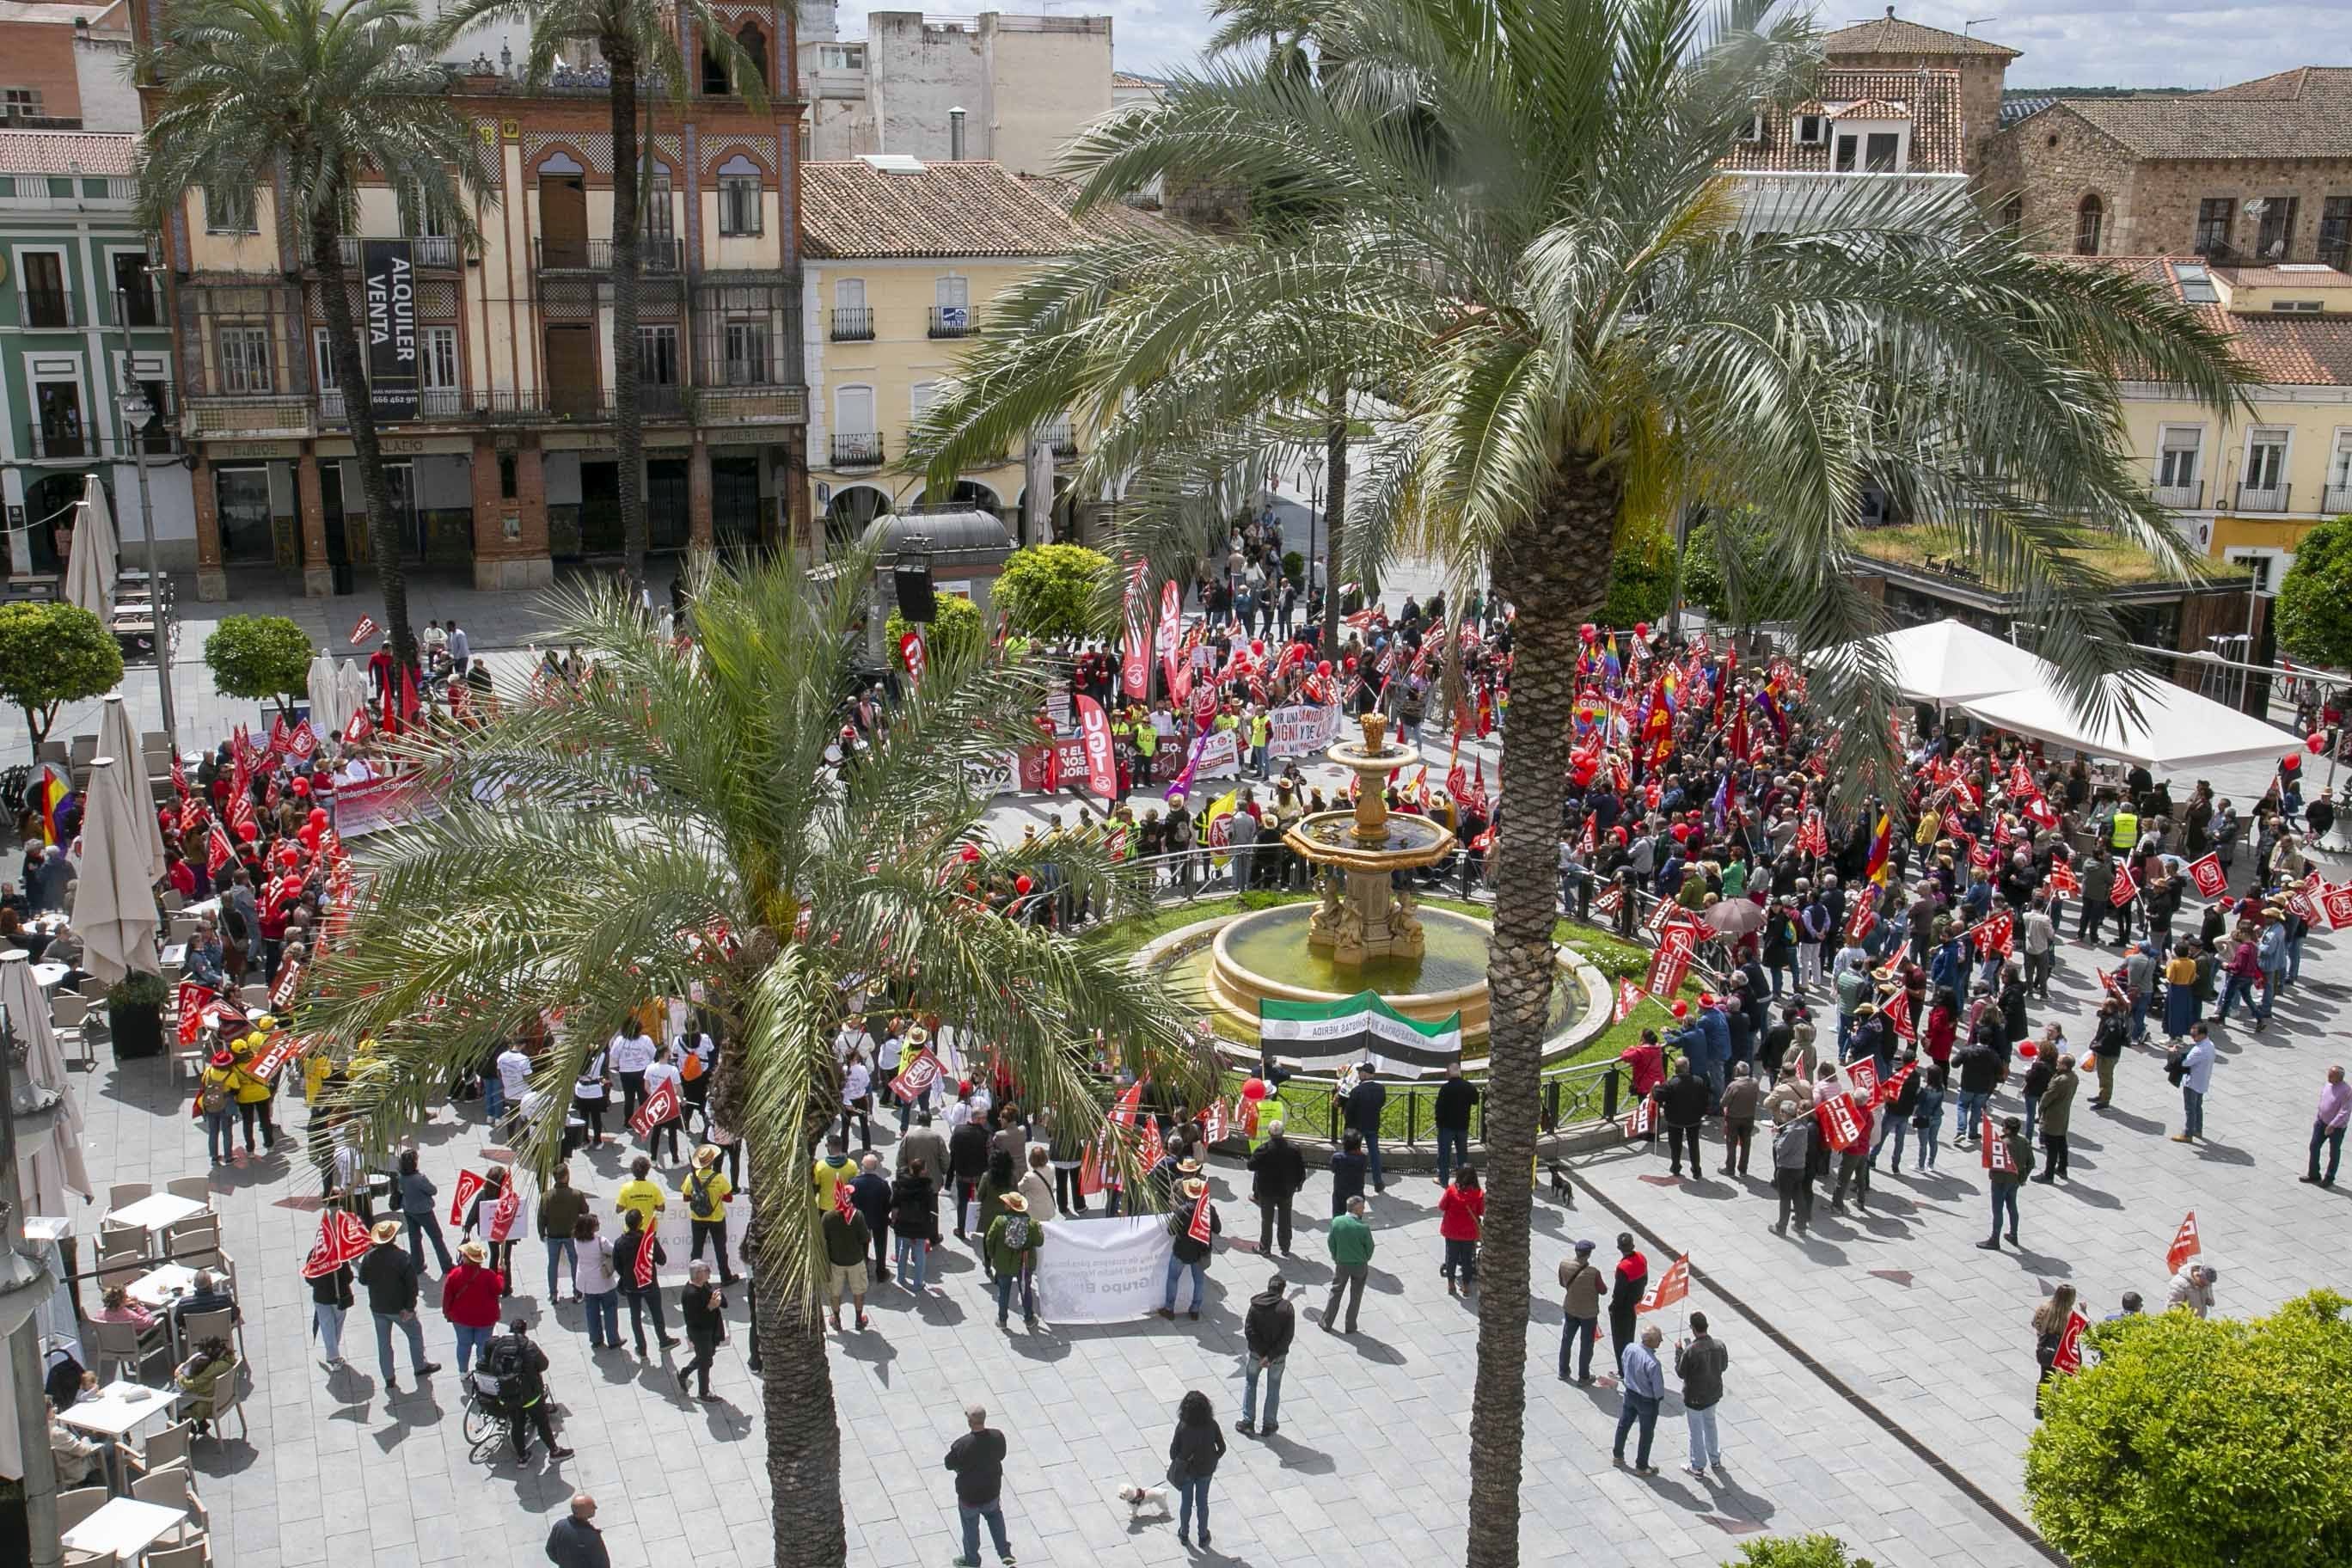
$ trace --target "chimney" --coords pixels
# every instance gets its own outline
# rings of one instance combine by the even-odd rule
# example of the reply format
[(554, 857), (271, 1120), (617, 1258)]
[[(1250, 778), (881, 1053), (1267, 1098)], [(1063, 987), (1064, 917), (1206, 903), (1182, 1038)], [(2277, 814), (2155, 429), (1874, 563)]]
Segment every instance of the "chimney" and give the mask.
[(959, 162), (963, 161), (965, 153), (965, 110), (961, 107), (951, 107), (949, 111), (950, 130), (950, 161)]

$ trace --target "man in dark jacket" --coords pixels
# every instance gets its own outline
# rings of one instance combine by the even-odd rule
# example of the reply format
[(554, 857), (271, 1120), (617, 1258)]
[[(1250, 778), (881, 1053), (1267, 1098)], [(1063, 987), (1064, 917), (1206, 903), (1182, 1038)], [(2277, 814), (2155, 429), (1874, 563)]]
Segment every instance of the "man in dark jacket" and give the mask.
[(1964, 1145), (1977, 1140), (1990, 1096), (1999, 1082), (2002, 1063), (1999, 1053), (1979, 1036), (1953, 1056), (1951, 1066), (1958, 1071), (1958, 1125), (1956, 1142)]
[(1244, 1411), (1235, 1429), (1246, 1435), (1259, 1431), (1255, 1417), (1261, 1375), (1266, 1386), (1263, 1435), (1272, 1436), (1277, 1430), (1277, 1409), (1287, 1353), (1294, 1337), (1296, 1318), (1283, 1275), (1276, 1271), (1261, 1292), (1252, 1297), (1244, 1319), (1245, 1351)]
[(1286, 1137), (1282, 1121), (1270, 1122), (1267, 1137), (1250, 1156), (1247, 1163), (1253, 1177), (1253, 1198), (1261, 1212), (1260, 1254), (1271, 1255), (1278, 1242), (1282, 1256), (1294, 1256), (1292, 1245), (1294, 1197), (1306, 1180), (1306, 1165), (1302, 1153)]
[(1377, 1080), (1371, 1062), (1360, 1065), (1357, 1080), (1346, 1097), (1346, 1127), (1362, 1134), (1370, 1179), (1375, 1194), (1385, 1192), (1380, 1142), (1381, 1121), (1386, 1100), (1386, 1087)]
[(949, 1447), (944, 1466), (954, 1473), (964, 1552), (954, 1562), (962, 1568), (978, 1568), (980, 1525), (984, 1520), (1000, 1559), (1008, 1564), (1013, 1561), (1004, 1526), (1002, 1504), (1003, 1465), (1009, 1448), (1003, 1434), (986, 1426), (986, 1410), (976, 1404), (965, 1409), (969, 1430)]
[(872, 1246), (872, 1275), (877, 1283), (888, 1277), (886, 1263), (889, 1249), (889, 1228), (892, 1196), (890, 1181), (882, 1174), (880, 1155), (867, 1153), (862, 1158), (860, 1173), (850, 1184), (850, 1200), (859, 1214), (866, 1218)]
[(1668, 1131), (1672, 1175), (1681, 1176), (1685, 1146), (1688, 1148), (1694, 1176), (1704, 1173), (1699, 1137), (1709, 1098), (1707, 1083), (1694, 1073), (1689, 1057), (1677, 1058), (1673, 1076), (1655, 1091), (1659, 1110)]
[(1433, 1118), (1436, 1138), (1436, 1177), (1441, 1187), (1447, 1183), (1454, 1164), (1466, 1160), (1471, 1114), (1479, 1099), (1479, 1090), (1462, 1077), (1459, 1061), (1448, 1064), (1446, 1079), (1435, 1095)]
[(966, 1238), (965, 1218), (969, 1205), (977, 1195), (978, 1184), (987, 1170), (990, 1131), (979, 1119), (974, 1118), (955, 1128), (949, 1141), (950, 1171), (953, 1181), (955, 1236), (960, 1239)]
[(1683, 1384), (1683, 1396), (1688, 1421), (1689, 1456), (1686, 1469), (1690, 1474), (1703, 1478), (1709, 1467), (1721, 1470), (1716, 1411), (1723, 1394), (1723, 1374), (1728, 1360), (1727, 1348), (1708, 1334), (1708, 1321), (1704, 1312), (1693, 1312), (1689, 1320), (1694, 1337), (1686, 1342), (1677, 1341), (1675, 1371)]
[(552, 1527), (545, 1546), (545, 1556), (559, 1568), (610, 1568), (610, 1556), (598, 1530), (592, 1521), (597, 1508), (593, 1497), (583, 1490), (572, 1497), (569, 1515)]
[(689, 1264), (689, 1282), (681, 1289), (680, 1307), (686, 1336), (694, 1352), (692, 1360), (679, 1369), (677, 1374), (681, 1394), (688, 1391), (690, 1376), (699, 1381), (696, 1398), (706, 1403), (712, 1398), (709, 1379), (716, 1349), (725, 1335), (724, 1299), (719, 1287), (712, 1282), (709, 1264), (698, 1258)]
[(1647, 1264), (1645, 1257), (1639, 1251), (1630, 1232), (1621, 1232), (1615, 1240), (1620, 1254), (1612, 1278), (1609, 1305), (1609, 1317), (1613, 1360), (1622, 1368), (1625, 1348), (1633, 1342), (1639, 1301), (1646, 1288)]
[(527, 1321), (518, 1318), (511, 1322), (509, 1333), (491, 1340), (482, 1352), (479, 1370), (500, 1378), (502, 1405), (518, 1462), (530, 1457), (526, 1428), (535, 1429), (547, 1447), (551, 1460), (572, 1458), (573, 1450), (556, 1444), (547, 1402), (544, 1374), (549, 1363), (545, 1352), (529, 1339)]
[(1204, 1205), (1210, 1240), (1199, 1240), (1192, 1233), (1192, 1217), (1207, 1194), (1207, 1182), (1199, 1175), (1189, 1175), (1175, 1186), (1167, 1225), (1173, 1242), (1160, 1317), (1172, 1320), (1179, 1284), (1187, 1270), (1192, 1274), (1192, 1294), (1187, 1318), (1198, 1321), (1205, 1294), (1206, 1271), (1213, 1250), (1213, 1237), (1222, 1229), (1222, 1221), (1213, 1201)]
[(372, 1232), (373, 1246), (357, 1268), (357, 1280), (367, 1294), (375, 1328), (383, 1388), (386, 1394), (396, 1391), (392, 1338), (394, 1324), (398, 1323), (408, 1341), (414, 1371), (418, 1381), (440, 1370), (439, 1363), (425, 1362), (422, 1332), (415, 1311), (418, 1296), (418, 1268), (404, 1248), (397, 1245), (401, 1227), (396, 1220), (379, 1221)]

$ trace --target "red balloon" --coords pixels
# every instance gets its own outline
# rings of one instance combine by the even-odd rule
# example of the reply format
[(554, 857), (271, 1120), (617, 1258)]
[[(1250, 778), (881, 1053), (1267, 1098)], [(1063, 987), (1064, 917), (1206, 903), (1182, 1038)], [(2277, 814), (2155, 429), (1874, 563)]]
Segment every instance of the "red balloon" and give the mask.
[(2321, 752), (2326, 744), (2325, 731), (2313, 733), (2306, 737), (2305, 744), (2308, 751), (2315, 754)]
[(1647, 622), (1637, 622), (1633, 629), (1636, 637), (1646, 640), (1649, 637), (1651, 629)]
[(258, 836), (257, 825), (250, 823), (245, 823), (238, 826), (236, 831), (239, 841), (249, 844), (255, 842)]
[(1016, 878), (1014, 886), (1018, 894), (1025, 895), (1031, 892), (1034, 885), (1032, 879), (1024, 875)]
[(1593, 623), (1581, 623), (1579, 627), (1579, 635), (1583, 641), (1590, 642), (1596, 640), (1597, 637), (1597, 629)]
[(310, 793), (310, 784), (308, 778), (297, 775), (292, 782), (291, 786), (292, 793), (299, 797), (307, 797)]
[(1242, 1098), (1247, 1100), (1257, 1101), (1265, 1100), (1268, 1093), (1268, 1087), (1262, 1079), (1253, 1077), (1245, 1081), (1242, 1090)]
[(1321, 660), (1317, 664), (1316, 670), (1318, 675), (1328, 678), (1332, 672), (1332, 666), (1328, 660)]
[(328, 825), (329, 819), (328, 814), (323, 808), (312, 807), (308, 815), (307, 821), (310, 826), (323, 828)]
[(976, 846), (966, 844), (960, 849), (960, 858), (966, 863), (975, 862), (981, 858), (981, 854)]
[(2294, 773), (2299, 771), (2301, 764), (2301, 755), (2290, 753), (2283, 758), (2279, 765), (2281, 772)]
[(1344, 668), (1352, 671), (1358, 668), (1358, 659), (1352, 656), (1347, 658), (1344, 662)]
[(315, 850), (318, 846), (320, 830), (316, 825), (306, 825), (296, 836), (304, 847)]
[(1265, 652), (1265, 644), (1262, 640), (1253, 639), (1250, 645), (1253, 655), (1263, 656)]
[(293, 844), (283, 844), (278, 847), (278, 858), (281, 865), (291, 867), (299, 863), (300, 854)]

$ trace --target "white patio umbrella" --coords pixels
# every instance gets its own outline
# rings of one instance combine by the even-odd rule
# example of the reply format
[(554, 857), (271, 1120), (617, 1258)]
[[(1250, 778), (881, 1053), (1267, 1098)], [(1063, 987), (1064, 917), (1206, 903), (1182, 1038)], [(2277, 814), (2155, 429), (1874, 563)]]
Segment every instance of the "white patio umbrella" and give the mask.
[(348, 712), (344, 710), (334, 660), (330, 653), (322, 647), (309, 668), (307, 684), (313, 731), (323, 738), (338, 733), (348, 720)]
[(142, 750), (129, 718), (125, 700), (118, 692), (104, 699), (99, 738), (99, 752), (118, 759), (117, 770), (134, 806), (131, 814), (141, 852), (144, 854), (151, 885), (165, 874), (164, 851), (158, 817), (152, 803)]
[(26, 1070), (34, 1084), (62, 1093), (51, 1135), (18, 1150), (20, 1189), (30, 1215), (60, 1215), (67, 1214), (66, 1196), (68, 1192), (87, 1199), (94, 1196), (82, 1150), (83, 1119), (51, 1021), (49, 1003), (34, 979), (28, 955), (19, 949), (0, 952), (0, 999), (18, 1040), (27, 1046)]
[(343, 700), (341, 708), (342, 723), (338, 725), (338, 732), (350, 722), (352, 714), (368, 707), (370, 695), (368, 677), (364, 668), (347, 659), (339, 661), (337, 679)]
[(75, 526), (63, 590), (67, 601), (97, 615), (103, 622), (112, 619), (114, 574), (107, 563), (108, 552), (97, 541), (103, 530), (93, 526), (87, 503), (77, 503)]
[(152, 886), (130, 816), (132, 807), (117, 763), (110, 755), (94, 758), (89, 782), (82, 830), (83, 851), (70, 921), (85, 941), (85, 968), (110, 986), (132, 970), (161, 973), (156, 946), (157, 918)]
[[(2137, 681), (2110, 675), (2102, 689), (2111, 714), (2098, 723), (2084, 720), (2058, 689), (2047, 685), (1973, 698), (1958, 705), (1985, 722), (2094, 755), (2142, 763), (2160, 775), (2242, 762), (2274, 761), (2305, 751), (2303, 736), (2153, 676)], [(2137, 716), (2121, 711), (2126, 693), (2136, 698)]]
[(106, 490), (98, 476), (93, 473), (86, 477), (84, 495), (77, 515), (77, 526), (89, 524), (89, 539), (100, 552), (100, 561), (105, 581), (111, 588), (121, 572), (119, 542), (116, 527)]
[(1874, 644), (1892, 668), (1897, 690), (1912, 700), (1950, 705), (1987, 695), (2043, 686), (2050, 667), (2039, 657), (1953, 619), (1948, 618), (1885, 634), (1830, 652), (1827, 658), (1857, 658), (1864, 647)]

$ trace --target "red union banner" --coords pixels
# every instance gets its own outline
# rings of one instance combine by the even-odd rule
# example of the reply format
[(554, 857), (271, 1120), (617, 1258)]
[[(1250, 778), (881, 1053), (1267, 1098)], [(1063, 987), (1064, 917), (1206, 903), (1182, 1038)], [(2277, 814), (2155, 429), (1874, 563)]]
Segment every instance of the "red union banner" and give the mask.
[(2053, 865), (2050, 873), (2050, 883), (2053, 891), (2063, 896), (2078, 896), (2082, 890), (2078, 875), (2067, 865), (2060, 861)]
[(1654, 1134), (1657, 1124), (1657, 1109), (1654, 1096), (1645, 1095), (1637, 1100), (1625, 1124), (1625, 1135), (1629, 1140)]
[(903, 634), (899, 641), (899, 651), (912, 686), (920, 687), (927, 665), (927, 648), (919, 630), (910, 630)]
[(2201, 1242), (2195, 1212), (2190, 1210), (2180, 1224), (2168, 1249), (2166, 1266), (2168, 1271), (2177, 1273), (2189, 1259), (2201, 1252)]
[(1667, 929), (1654, 952), (1642, 989), (1653, 996), (1669, 999), (1680, 989), (1687, 972), (1694, 942), (1688, 928), (1677, 925)]
[(1880, 1080), (1874, 1058), (1865, 1056), (1858, 1058), (1844, 1068), (1851, 1081), (1853, 1098), (1860, 1104), (1874, 1104)]
[(1131, 701), (1143, 702), (1150, 695), (1152, 633), (1143, 585), (1146, 563), (1139, 560), (1135, 566), (1124, 599), (1124, 629), (1121, 648), (1121, 689)]
[(1840, 1153), (1851, 1152), (1864, 1146), (1867, 1137), (1852, 1092), (1842, 1092), (1819, 1105), (1815, 1112), (1824, 1142)]
[(2005, 958), (2013, 949), (2014, 923), (2012, 915), (2005, 911), (1988, 918), (1970, 930), (1969, 934), (1979, 954), (1987, 956), (1997, 950)]
[(891, 1092), (903, 1102), (911, 1104), (932, 1087), (941, 1075), (941, 1065), (937, 1056), (927, 1047), (892, 1080)]
[(2200, 896), (2210, 899), (2221, 896), (2227, 889), (2228, 877), (2216, 852), (2210, 852), (2189, 865), (2188, 870)]
[(2081, 1338), (2089, 1326), (2087, 1319), (2078, 1308), (2071, 1311), (2053, 1357), (2053, 1370), (2070, 1375), (2077, 1373), (2082, 1367)]
[(1617, 994), (1612, 1023), (1621, 1023), (1633, 1013), (1643, 994), (1641, 987), (1630, 978), (1620, 982)]
[(449, 1224), (461, 1226), (464, 1223), (466, 1212), (475, 1197), (487, 1186), (486, 1177), (472, 1171), (462, 1170), (455, 1185), (449, 1216)]
[(1858, 943), (1867, 937), (1878, 922), (1875, 907), (1879, 893), (1876, 885), (1864, 888), (1846, 921), (1845, 933), (1849, 940)]
[(677, 1118), (681, 1110), (680, 1099), (674, 1080), (665, 1079), (642, 1102), (630, 1121), (630, 1126), (640, 1137), (648, 1135), (653, 1128)]
[(302, 1268), (302, 1278), (314, 1279), (328, 1275), (365, 1255), (373, 1245), (368, 1227), (346, 1209), (331, 1209), (322, 1215), (318, 1237)]
[(2127, 865), (2117, 865), (2110, 889), (2108, 902), (2111, 907), (2119, 907), (2132, 901), (2138, 890), (2138, 885)]
[(1689, 1255), (1682, 1255), (1654, 1279), (1637, 1305), (1637, 1312), (1644, 1313), (1662, 1310), (1688, 1297), (1690, 1286)]
[(1181, 679), (1183, 668), (1180, 649), (1181, 636), (1181, 593), (1177, 584), (1171, 580), (1163, 584), (1160, 593), (1160, 613), (1155, 636), (1155, 646), (1171, 700), (1180, 704), (1183, 701), (1185, 682)]
[(1916, 1062), (1906, 1064), (1891, 1077), (1879, 1084), (1874, 1094), (1874, 1105), (1892, 1105), (1898, 1098), (1904, 1085), (1916, 1070)]
[(2352, 924), (2352, 882), (2342, 886), (2329, 886), (2322, 895), (2320, 901), (2331, 930), (2341, 929), (2347, 924)]
[(1117, 797), (1117, 774), (1108, 719), (1098, 702), (1091, 697), (1078, 695), (1074, 703), (1085, 758), (1089, 791), (1108, 800)]

